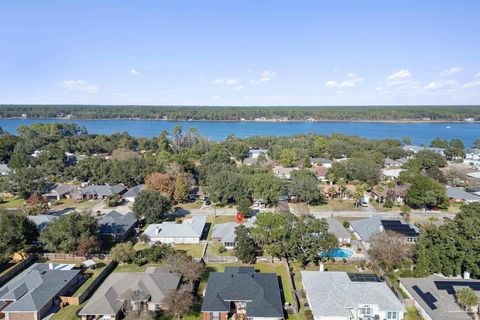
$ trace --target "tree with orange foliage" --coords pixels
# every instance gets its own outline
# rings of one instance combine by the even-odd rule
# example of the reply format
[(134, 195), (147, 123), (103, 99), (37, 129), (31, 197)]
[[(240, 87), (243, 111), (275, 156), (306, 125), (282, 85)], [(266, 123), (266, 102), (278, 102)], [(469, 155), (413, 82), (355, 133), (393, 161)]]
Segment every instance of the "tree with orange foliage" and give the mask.
[(171, 174), (167, 173), (161, 173), (155, 172), (148, 175), (145, 180), (145, 185), (147, 190), (159, 192), (160, 193), (171, 198), (175, 190), (175, 179)]

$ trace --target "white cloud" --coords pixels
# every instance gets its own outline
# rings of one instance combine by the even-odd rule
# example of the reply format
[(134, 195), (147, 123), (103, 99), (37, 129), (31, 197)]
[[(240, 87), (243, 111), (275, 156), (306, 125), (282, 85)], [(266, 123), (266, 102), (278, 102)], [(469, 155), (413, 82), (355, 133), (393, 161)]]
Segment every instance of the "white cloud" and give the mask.
[(210, 99), (217, 101), (215, 100), (219, 100), (221, 97), (217, 95), (215, 96), (214, 96)]
[(266, 70), (262, 72), (261, 75), (260, 81), (264, 82), (269, 81), (277, 77), (277, 73), (274, 71)]
[(256, 80), (251, 80), (248, 82), (252, 85), (256, 85), (260, 84), (260, 81)]
[(239, 90), (239, 91), (244, 89), (243, 85), (238, 85), (234, 87), (235, 90)]
[(480, 72), (479, 72), (474, 76), (476, 77), (480, 77)]
[(129, 71), (129, 75), (134, 76), (136, 76), (140, 74), (140, 72), (134, 69), (132, 69)]
[(347, 80), (340, 81), (330, 80), (326, 81), (324, 85), (329, 88), (345, 88), (354, 87), (359, 83), (363, 81), (363, 78), (362, 78), (356, 74), (352, 73), (347, 73), (346, 78), (347, 76)]
[(68, 90), (71, 91), (81, 92), (90, 94), (94, 94), (98, 92), (99, 91), (99, 87), (84, 80), (65, 80), (59, 83), (60, 87)]
[(461, 72), (462, 70), (463, 72), (463, 67), (459, 66), (455, 66), (448, 69), (444, 70), (440, 73), (440, 76), (450, 76)]
[(224, 85), (235, 87), (239, 86), (239, 82), (237, 79), (233, 78), (220, 78), (212, 81), (213, 84)]
[(409, 79), (413, 76), (412, 75), (409, 70), (404, 69), (394, 73), (387, 77), (387, 80), (390, 81), (395, 81)]
[(237, 80), (233, 78), (228, 78), (230, 79), (227, 79), (225, 83), (228, 85), (232, 85), (233, 86), (238, 84), (238, 80)]
[(480, 87), (480, 80), (476, 80), (478, 81), (469, 82), (464, 84), (463, 87), (464, 89), (468, 89)]
[(450, 87), (455, 86), (457, 83), (457, 81), (451, 80), (447, 80), (445, 81), (434, 81), (427, 84), (424, 88), (425, 90), (432, 91)]

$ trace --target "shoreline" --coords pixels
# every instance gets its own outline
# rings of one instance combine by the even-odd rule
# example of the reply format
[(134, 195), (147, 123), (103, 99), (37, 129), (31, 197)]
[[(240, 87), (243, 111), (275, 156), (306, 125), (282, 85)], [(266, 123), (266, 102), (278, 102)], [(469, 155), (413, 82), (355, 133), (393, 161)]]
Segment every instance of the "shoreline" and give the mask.
[(275, 119), (255, 120), (231, 120), (227, 119), (223, 120), (203, 120), (181, 119), (177, 120), (169, 119), (145, 118), (61, 118), (57, 117), (47, 118), (38, 118), (10, 117), (8, 118), (0, 118), (0, 121), (5, 120), (36, 120), (34, 121), (51, 120), (75, 122), (75, 120), (86, 121), (153, 121), (176, 122), (210, 122), (214, 123), (229, 122), (266, 123), (380, 123), (403, 124), (415, 124), (438, 123), (462, 123), (471, 124), (480, 123), (480, 121), (448, 120), (418, 120), (414, 119), (396, 120), (369, 120), (365, 119), (351, 120), (334, 120), (330, 119), (314, 120), (279, 120)]

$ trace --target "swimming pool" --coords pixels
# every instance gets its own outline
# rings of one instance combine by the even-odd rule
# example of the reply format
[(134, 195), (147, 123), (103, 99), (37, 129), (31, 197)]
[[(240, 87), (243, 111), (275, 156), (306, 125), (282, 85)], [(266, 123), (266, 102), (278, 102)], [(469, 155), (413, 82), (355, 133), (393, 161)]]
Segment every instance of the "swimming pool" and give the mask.
[(324, 252), (320, 253), (320, 257), (337, 258), (347, 258), (352, 257), (353, 253), (351, 250), (340, 248), (337, 248), (333, 249), (328, 252)]

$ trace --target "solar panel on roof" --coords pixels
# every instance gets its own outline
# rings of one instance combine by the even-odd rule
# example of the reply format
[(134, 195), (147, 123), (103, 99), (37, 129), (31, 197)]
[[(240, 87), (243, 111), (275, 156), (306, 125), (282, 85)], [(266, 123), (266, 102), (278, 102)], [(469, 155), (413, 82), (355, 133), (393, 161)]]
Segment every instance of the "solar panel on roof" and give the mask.
[(480, 281), (434, 281), (435, 284), (438, 290), (445, 290), (450, 294), (455, 294), (456, 292), (455, 288), (453, 287), (469, 287), (473, 290), (476, 291), (480, 291)]
[(378, 276), (374, 274), (353, 273), (347, 273), (347, 274), (352, 282), (383, 282), (381, 278)]
[(387, 231), (391, 231), (396, 232), (408, 237), (417, 237), (419, 234), (415, 229), (408, 224), (404, 223), (403, 223), (399, 220), (381, 220), (382, 225), (386, 232)]
[(439, 301), (429, 292), (423, 292), (419, 287), (415, 285), (412, 288), (420, 297), (428, 306), (431, 310), (433, 310), (437, 309), (436, 305), (434, 304)]

